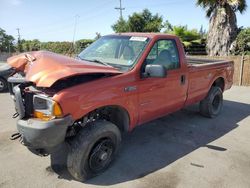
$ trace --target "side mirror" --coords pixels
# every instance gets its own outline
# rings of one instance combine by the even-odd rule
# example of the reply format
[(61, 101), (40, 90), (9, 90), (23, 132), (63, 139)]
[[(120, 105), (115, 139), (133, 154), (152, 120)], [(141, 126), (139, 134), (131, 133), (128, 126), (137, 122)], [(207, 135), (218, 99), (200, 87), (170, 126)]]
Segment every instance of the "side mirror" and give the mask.
[(147, 66), (146, 64), (145, 70), (144, 77), (155, 77), (162, 78), (166, 77), (166, 70), (164, 66), (162, 65), (157, 64), (153, 65), (154, 64), (148, 64)]

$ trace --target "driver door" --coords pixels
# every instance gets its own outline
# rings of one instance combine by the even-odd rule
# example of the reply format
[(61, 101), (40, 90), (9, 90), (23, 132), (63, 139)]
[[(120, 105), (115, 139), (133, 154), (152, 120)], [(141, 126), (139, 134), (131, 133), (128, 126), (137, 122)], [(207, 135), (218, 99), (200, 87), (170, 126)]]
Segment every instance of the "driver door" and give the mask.
[(139, 124), (141, 124), (165, 115), (172, 112), (177, 110), (183, 107), (186, 99), (187, 83), (185, 83), (185, 79), (183, 82), (183, 77), (185, 78), (185, 70), (181, 69), (178, 49), (175, 40), (166, 39), (162, 39), (157, 41), (154, 45), (147, 57), (144, 63), (143, 67), (145, 67), (145, 64), (162, 64), (166, 69), (168, 75), (164, 78), (142, 78), (139, 83)]

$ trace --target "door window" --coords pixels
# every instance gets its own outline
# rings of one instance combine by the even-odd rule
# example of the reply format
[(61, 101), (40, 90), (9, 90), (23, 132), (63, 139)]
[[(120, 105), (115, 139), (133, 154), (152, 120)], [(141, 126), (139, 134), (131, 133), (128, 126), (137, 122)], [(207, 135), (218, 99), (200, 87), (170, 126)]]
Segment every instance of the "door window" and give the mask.
[(178, 69), (180, 66), (179, 57), (177, 48), (176, 44), (174, 40), (171, 40), (167, 39), (169, 40), (160, 40), (155, 43), (151, 50), (146, 59), (146, 63), (149, 64), (158, 64), (162, 65), (168, 70)]

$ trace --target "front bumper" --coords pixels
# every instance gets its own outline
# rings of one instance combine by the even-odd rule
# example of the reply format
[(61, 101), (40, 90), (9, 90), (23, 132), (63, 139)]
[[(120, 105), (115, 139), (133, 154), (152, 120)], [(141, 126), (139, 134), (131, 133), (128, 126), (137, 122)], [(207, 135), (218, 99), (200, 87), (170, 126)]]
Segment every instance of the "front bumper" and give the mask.
[(66, 136), (66, 133), (68, 126), (72, 125), (73, 121), (70, 115), (63, 118), (51, 120), (49, 121), (42, 121), (37, 119), (19, 120), (18, 120), (17, 124), (17, 128), (19, 132), (22, 136), (24, 145), (31, 149), (40, 149), (49, 150), (54, 147), (58, 145), (64, 141)]

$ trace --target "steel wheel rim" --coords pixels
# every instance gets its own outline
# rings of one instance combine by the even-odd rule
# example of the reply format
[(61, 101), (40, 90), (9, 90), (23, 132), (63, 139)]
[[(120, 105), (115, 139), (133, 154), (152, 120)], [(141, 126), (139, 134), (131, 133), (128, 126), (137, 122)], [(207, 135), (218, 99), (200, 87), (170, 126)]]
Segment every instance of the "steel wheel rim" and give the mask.
[(113, 141), (109, 138), (106, 138), (98, 140), (92, 149), (89, 156), (89, 160), (88, 161), (90, 170), (94, 172), (99, 172), (106, 168), (109, 164), (111, 162), (112, 156), (114, 152), (115, 147)]

